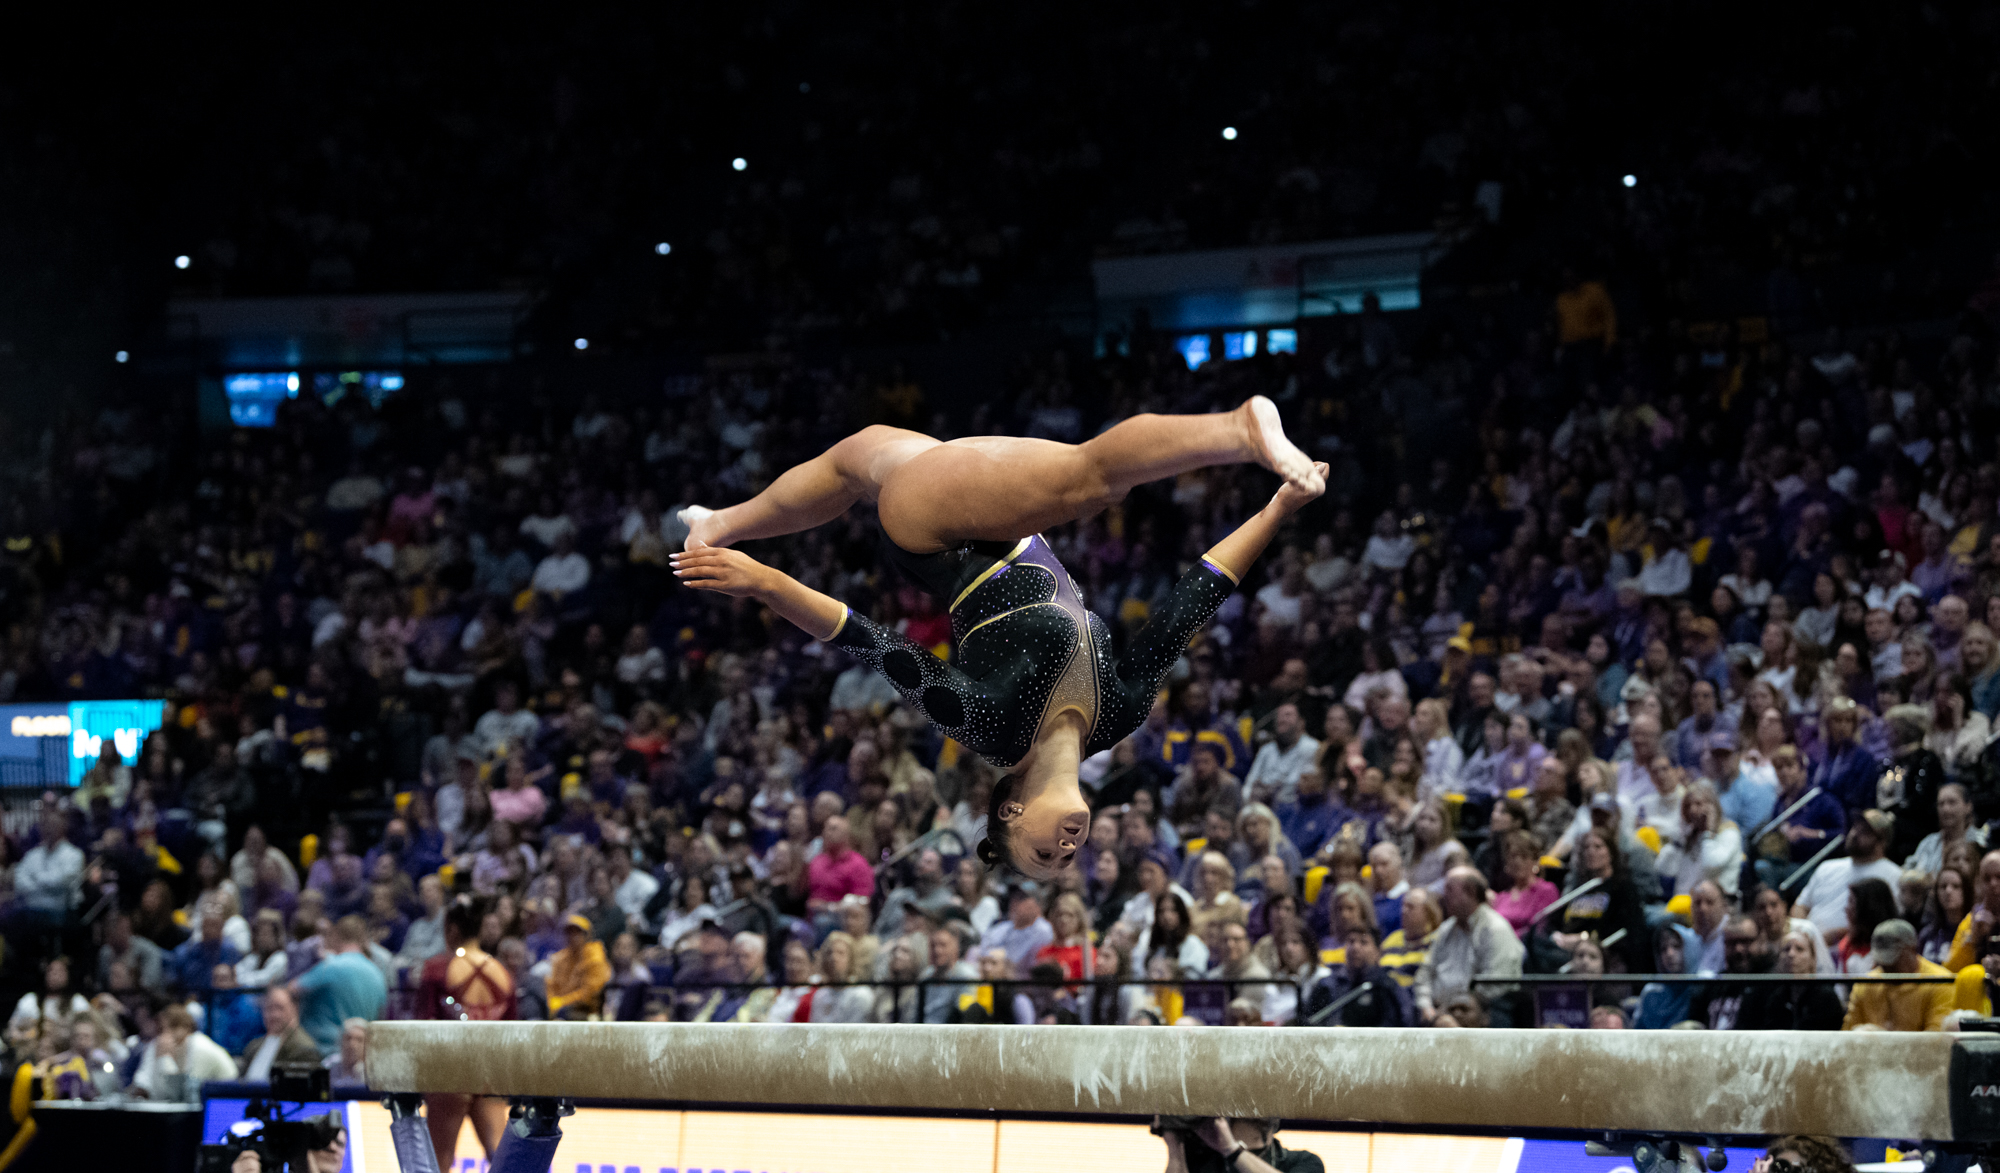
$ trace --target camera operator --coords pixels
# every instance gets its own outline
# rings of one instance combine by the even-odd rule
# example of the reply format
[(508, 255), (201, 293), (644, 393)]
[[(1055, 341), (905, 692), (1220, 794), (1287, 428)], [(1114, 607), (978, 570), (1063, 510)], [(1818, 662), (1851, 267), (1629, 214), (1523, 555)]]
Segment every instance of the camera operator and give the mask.
[(1324, 1173), (1324, 1164), (1316, 1154), (1286, 1150), (1275, 1140), (1281, 1122), (1274, 1118), (1184, 1120), (1156, 1117), (1152, 1130), (1164, 1140), (1168, 1156), (1165, 1173), (1202, 1173), (1219, 1169), (1231, 1173)]
[[(338, 1115), (332, 1113), (298, 1122), (298, 1126), (306, 1128), (311, 1139), (302, 1152), (302, 1162), (297, 1156), (289, 1160), (291, 1173), (339, 1173), (345, 1163), (348, 1135)], [(263, 1146), (246, 1145), (234, 1155), (228, 1166), (228, 1173), (283, 1173), (288, 1159), (278, 1155), (267, 1161)]]

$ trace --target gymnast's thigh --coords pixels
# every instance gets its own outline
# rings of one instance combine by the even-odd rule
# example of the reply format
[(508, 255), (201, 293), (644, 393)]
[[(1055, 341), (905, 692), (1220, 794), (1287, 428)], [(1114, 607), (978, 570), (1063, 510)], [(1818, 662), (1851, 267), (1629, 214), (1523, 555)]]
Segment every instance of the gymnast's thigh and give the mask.
[(879, 520), (892, 542), (914, 553), (932, 553), (969, 540), (1008, 541), (1034, 534), (1102, 508), (1103, 485), (1090, 475), (1088, 462), (1078, 447), (1045, 440), (1005, 437), (979, 437), (939, 444), (899, 465), (883, 482), (878, 499)]

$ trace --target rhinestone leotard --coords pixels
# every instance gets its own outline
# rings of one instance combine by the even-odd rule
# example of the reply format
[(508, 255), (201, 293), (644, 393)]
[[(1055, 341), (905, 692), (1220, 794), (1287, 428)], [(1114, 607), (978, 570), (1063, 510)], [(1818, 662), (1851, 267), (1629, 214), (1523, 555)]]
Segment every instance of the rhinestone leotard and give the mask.
[(1013, 543), (975, 543), (933, 555), (916, 555), (884, 542), (891, 559), (939, 598), (950, 601), (953, 652), (949, 663), (895, 631), (883, 628), (850, 610), (831, 640), (883, 674), (909, 703), (955, 740), (1004, 769), (1023, 759), (1047, 720), (1070, 708), (1082, 713), (1087, 726), (1086, 755), (1111, 747), (1143, 723), (1160, 683), (1190, 639), (1207, 624), (1235, 584), (1234, 576), (1205, 559), (1185, 574), (1146, 625), (1131, 636), (1123, 656), (1113, 659), (1109, 632), (1101, 618), (1085, 608), (1071, 577), (1039, 534)]

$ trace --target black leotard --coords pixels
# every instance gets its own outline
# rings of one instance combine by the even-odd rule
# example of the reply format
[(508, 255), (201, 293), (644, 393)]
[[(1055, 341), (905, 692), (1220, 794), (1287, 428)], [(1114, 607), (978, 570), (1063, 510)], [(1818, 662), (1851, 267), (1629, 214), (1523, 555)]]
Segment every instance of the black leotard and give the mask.
[(830, 640), (885, 675), (907, 701), (951, 737), (1003, 769), (1026, 757), (1046, 719), (1071, 707), (1086, 718), (1085, 756), (1110, 748), (1145, 721), (1162, 678), (1236, 585), (1236, 577), (1205, 558), (1179, 580), (1165, 603), (1131, 639), (1122, 659), (1111, 657), (1109, 632), (1100, 617), (1084, 608), (1074, 584), (1044, 539), (1037, 535), (1012, 544), (979, 542), (933, 555), (915, 555), (884, 540), (890, 557), (938, 598), (949, 601), (954, 653), (950, 664), (898, 632), (880, 627), (850, 609)]

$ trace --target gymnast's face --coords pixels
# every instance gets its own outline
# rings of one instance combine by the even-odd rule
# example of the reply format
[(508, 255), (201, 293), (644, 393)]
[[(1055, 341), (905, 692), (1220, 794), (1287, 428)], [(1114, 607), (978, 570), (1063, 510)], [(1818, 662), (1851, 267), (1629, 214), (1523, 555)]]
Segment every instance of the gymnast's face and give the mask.
[(1003, 804), (998, 814), (1010, 827), (1011, 862), (1016, 869), (1031, 879), (1047, 881), (1072, 866), (1090, 828), (1090, 811), (1081, 794), (1074, 772), (1042, 778), (1030, 778), (1024, 783), (1021, 800)]

